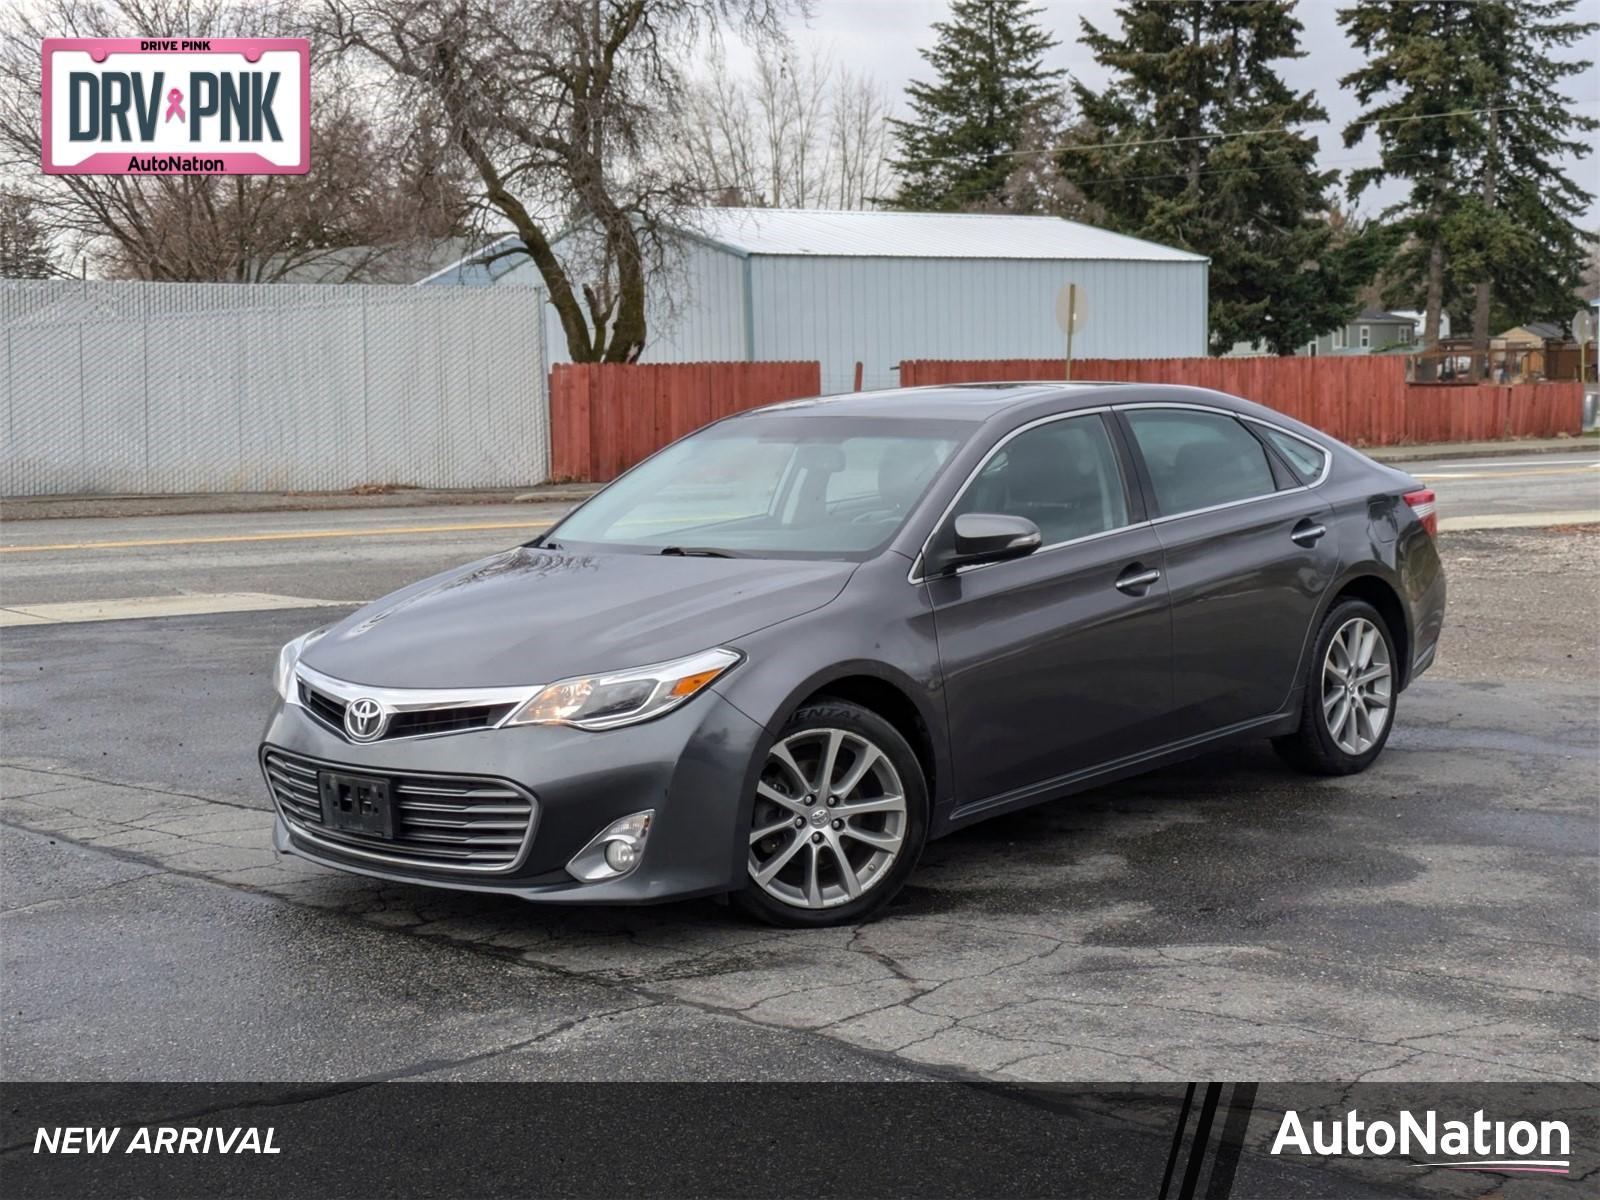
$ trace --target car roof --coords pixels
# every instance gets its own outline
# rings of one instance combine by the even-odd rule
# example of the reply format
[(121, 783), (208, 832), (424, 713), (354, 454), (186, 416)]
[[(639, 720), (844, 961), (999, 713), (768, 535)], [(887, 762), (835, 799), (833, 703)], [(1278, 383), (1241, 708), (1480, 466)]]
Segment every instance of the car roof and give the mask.
[(1114, 403), (1170, 399), (1214, 403), (1218, 400), (1234, 401), (1230, 407), (1242, 405), (1238, 398), (1190, 386), (1096, 381), (1018, 381), (936, 385), (846, 393), (781, 402), (735, 415), (734, 420), (768, 414), (888, 418), (915, 420), (965, 420), (976, 424), (1015, 410), (1067, 411)]

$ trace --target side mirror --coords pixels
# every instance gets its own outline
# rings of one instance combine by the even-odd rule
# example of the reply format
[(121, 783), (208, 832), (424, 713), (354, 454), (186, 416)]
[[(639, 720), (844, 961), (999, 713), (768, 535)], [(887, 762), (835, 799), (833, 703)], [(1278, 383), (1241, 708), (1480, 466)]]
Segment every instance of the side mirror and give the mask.
[(956, 517), (950, 534), (940, 539), (942, 547), (931, 555), (928, 574), (941, 574), (962, 566), (1003, 561), (1028, 555), (1041, 546), (1042, 536), (1036, 524), (1026, 518), (1002, 514), (968, 513)]

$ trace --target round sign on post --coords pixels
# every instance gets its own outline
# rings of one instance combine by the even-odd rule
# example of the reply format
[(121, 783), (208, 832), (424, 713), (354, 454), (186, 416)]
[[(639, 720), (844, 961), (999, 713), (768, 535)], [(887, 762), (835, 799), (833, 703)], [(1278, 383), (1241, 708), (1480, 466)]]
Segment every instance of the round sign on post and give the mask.
[(1594, 311), (1587, 307), (1574, 314), (1571, 323), (1572, 335), (1578, 346), (1578, 375), (1580, 386), (1585, 388), (1585, 406), (1583, 430), (1591, 429), (1589, 402), (1594, 395), (1586, 390), (1588, 378), (1587, 349), (1589, 342), (1595, 338), (1597, 322)]
[(1063, 285), (1058, 294), (1055, 303), (1056, 322), (1063, 333), (1070, 335), (1083, 327), (1087, 313), (1085, 289), (1080, 285), (1069, 283)]
[(1058, 326), (1066, 337), (1065, 378), (1070, 379), (1074, 335), (1085, 323), (1087, 312), (1085, 289), (1080, 285), (1069, 282), (1060, 289), (1055, 302), (1055, 315)]
[(1571, 321), (1571, 329), (1574, 340), (1580, 343), (1585, 343), (1594, 339), (1596, 321), (1592, 309), (1584, 308), (1575, 313)]

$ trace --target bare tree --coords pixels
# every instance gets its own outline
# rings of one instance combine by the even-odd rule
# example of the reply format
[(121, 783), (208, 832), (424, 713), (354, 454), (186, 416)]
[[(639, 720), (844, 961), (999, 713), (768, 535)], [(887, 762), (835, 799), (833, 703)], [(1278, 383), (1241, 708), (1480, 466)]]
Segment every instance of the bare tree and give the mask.
[(1064, 94), (1052, 94), (1021, 122), (1014, 164), (1001, 189), (995, 211), (1030, 214), (1048, 214), (1075, 220), (1104, 220), (1103, 214), (1094, 212), (1081, 191), (1062, 169), (1061, 153), (1072, 138), (1087, 140), (1092, 135), (1074, 115), (1070, 98)]
[(156, 34), (203, 31), (219, 36), (278, 34), (295, 26), (297, 6), (287, 0), (48, 0), (27, 13), (6, 18), (0, 55), (0, 165), (31, 198), (48, 236), (74, 256), (93, 256), (100, 274), (135, 279), (264, 282), (311, 277), (326, 281), (370, 279), (418, 255), (420, 249), (461, 233), (468, 208), (459, 163), (453, 163), (446, 144), (425, 127), (387, 121), (367, 103), (358, 81), (342, 77), (339, 64), (313, 51), (312, 169), (304, 176), (118, 176), (40, 175), (39, 40), (46, 35), (125, 36), (129, 28)]
[(862, 208), (892, 188), (888, 162), (890, 101), (883, 89), (865, 74), (836, 67), (825, 54), (796, 55), (785, 43), (759, 43), (752, 71), (744, 77), (731, 74), (721, 49), (715, 46), (681, 110), (675, 144), (684, 175), (701, 182), (703, 196), (715, 204), (790, 207)]
[(829, 144), (831, 152), (832, 206), (847, 210), (867, 207), (894, 190), (894, 176), (889, 161), (893, 149), (890, 120), (894, 108), (886, 92), (869, 75), (841, 68), (835, 79), (830, 116)]
[(575, 361), (633, 362), (643, 350), (647, 334), (645, 297), (648, 275), (671, 254), (674, 219), (695, 194), (665, 151), (685, 88), (677, 65), (699, 38), (727, 24), (748, 35), (775, 36), (793, 0), (323, 0), (323, 28), (340, 48), (382, 65), (398, 85), (396, 96), (413, 110), (433, 109), (478, 176), (486, 205), (515, 231), (518, 243), (506, 252), (529, 256), (540, 273)]
[(819, 134), (825, 121), (829, 64), (819, 56), (801, 57), (762, 52), (757, 59), (753, 97), (761, 122), (767, 202), (774, 206), (801, 207), (818, 203), (825, 179), (824, 146), (819, 145)]
[(745, 81), (729, 73), (721, 42), (713, 42), (707, 62), (706, 77), (691, 87), (685, 95), (674, 148), (679, 170), (698, 182), (702, 195), (718, 206), (735, 207), (761, 203), (763, 192), (762, 152)]

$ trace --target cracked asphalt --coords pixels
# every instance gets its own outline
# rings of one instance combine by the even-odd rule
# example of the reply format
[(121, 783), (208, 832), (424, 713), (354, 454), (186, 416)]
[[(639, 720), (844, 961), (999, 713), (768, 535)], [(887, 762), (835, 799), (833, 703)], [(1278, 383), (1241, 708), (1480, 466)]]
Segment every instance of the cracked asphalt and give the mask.
[[(253, 761), (278, 644), (341, 609), (273, 611), (7, 628), (2, 646), (0, 1070), (8, 1080), (810, 1079), (1547, 1081), (1594, 1080), (1600, 1054), (1600, 726), (1600, 529), (1446, 534), (1452, 605), (1439, 664), (1400, 700), (1397, 730), (1377, 767), (1359, 778), (1317, 781), (1289, 773), (1264, 745), (1243, 747), (978, 826), (931, 845), (906, 891), (883, 919), (859, 928), (789, 933), (746, 924), (710, 901), (643, 909), (552, 909), (343, 876), (272, 854), (267, 800)], [(228, 570), (230, 586), (320, 594), (284, 586), (285, 561), (313, 550), (275, 544), (193, 550), (196, 571)], [(354, 596), (477, 552), (461, 539), (428, 538), (358, 579), (355, 545), (334, 549)], [(116, 596), (106, 568), (86, 586)], [(127, 571), (150, 569), (146, 551), (132, 551)]]

